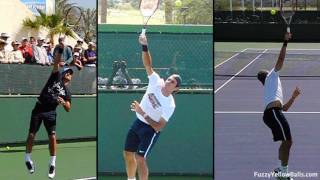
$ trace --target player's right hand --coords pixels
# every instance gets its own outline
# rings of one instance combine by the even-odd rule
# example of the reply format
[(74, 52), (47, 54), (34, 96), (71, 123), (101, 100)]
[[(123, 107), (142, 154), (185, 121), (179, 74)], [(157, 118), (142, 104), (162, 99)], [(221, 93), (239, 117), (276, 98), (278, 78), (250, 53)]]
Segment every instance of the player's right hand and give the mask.
[(293, 99), (294, 98), (298, 97), (301, 93), (301, 90), (297, 87), (296, 87), (292, 95)]
[(142, 45), (148, 45), (147, 39), (146, 35), (140, 34), (139, 39), (139, 43)]
[(292, 34), (287, 32), (285, 35), (284, 39), (288, 41), (289, 40), (291, 39), (292, 35)]

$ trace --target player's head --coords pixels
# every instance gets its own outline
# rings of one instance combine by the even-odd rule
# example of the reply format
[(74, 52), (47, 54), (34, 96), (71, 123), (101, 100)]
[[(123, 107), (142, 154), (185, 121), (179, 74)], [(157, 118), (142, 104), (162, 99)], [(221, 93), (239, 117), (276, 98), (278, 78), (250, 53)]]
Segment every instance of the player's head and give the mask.
[(72, 79), (73, 71), (71, 68), (64, 68), (62, 72), (62, 79), (65, 83), (69, 83)]
[(268, 70), (260, 70), (257, 75), (258, 80), (259, 80), (264, 86), (265, 80), (269, 72)]
[(181, 79), (180, 75), (176, 74), (173, 74), (167, 78), (165, 82), (165, 88), (166, 88), (170, 91), (172, 92), (177, 91), (178, 91), (180, 86), (181, 86), (182, 79)]

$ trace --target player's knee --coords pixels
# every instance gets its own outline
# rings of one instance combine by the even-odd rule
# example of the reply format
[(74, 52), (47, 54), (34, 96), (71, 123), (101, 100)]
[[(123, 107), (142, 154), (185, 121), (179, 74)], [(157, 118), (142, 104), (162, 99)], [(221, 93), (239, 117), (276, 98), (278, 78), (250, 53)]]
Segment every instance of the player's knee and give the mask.
[(285, 147), (289, 149), (289, 147), (290, 149), (293, 143), (292, 140), (287, 140), (282, 142)]
[(134, 159), (134, 152), (124, 151), (123, 150), (123, 155), (125, 159)]
[(138, 154), (137, 153), (135, 158), (136, 158), (138, 164), (146, 164), (146, 159), (142, 156)]
[(54, 134), (49, 134), (49, 139), (52, 140), (56, 140), (56, 134), (52, 133)]
[(28, 138), (30, 139), (34, 139), (36, 134), (34, 133), (29, 133)]

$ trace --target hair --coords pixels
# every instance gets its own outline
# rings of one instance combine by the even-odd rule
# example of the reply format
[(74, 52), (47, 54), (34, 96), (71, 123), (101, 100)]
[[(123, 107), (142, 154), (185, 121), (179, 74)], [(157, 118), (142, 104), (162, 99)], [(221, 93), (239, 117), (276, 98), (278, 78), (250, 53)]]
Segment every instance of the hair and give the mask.
[(174, 79), (175, 77), (176, 83), (177, 81), (176, 87), (180, 87), (182, 82), (182, 80), (180, 76), (181, 75), (175, 74), (173, 74)]
[(268, 71), (266, 70), (260, 70), (257, 75), (257, 79), (264, 85), (266, 77), (267, 77), (268, 73)]

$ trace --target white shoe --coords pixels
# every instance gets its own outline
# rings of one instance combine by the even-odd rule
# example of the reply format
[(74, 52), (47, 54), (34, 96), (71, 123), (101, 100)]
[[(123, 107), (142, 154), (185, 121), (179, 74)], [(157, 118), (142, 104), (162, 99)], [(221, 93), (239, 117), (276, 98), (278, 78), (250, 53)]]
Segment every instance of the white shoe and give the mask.
[(28, 170), (30, 174), (33, 174), (35, 171), (34, 163), (31, 161), (26, 161), (25, 163)]
[[(277, 176), (276, 179), (279, 180), (293, 180), (293, 178), (289, 177), (285, 177)], [(279, 167), (280, 168), (277, 168), (273, 171), (276, 173), (285, 173), (281, 171), (283, 170)]]
[(48, 176), (51, 180), (52, 179), (55, 177), (55, 166), (51, 165), (49, 165), (49, 169)]

